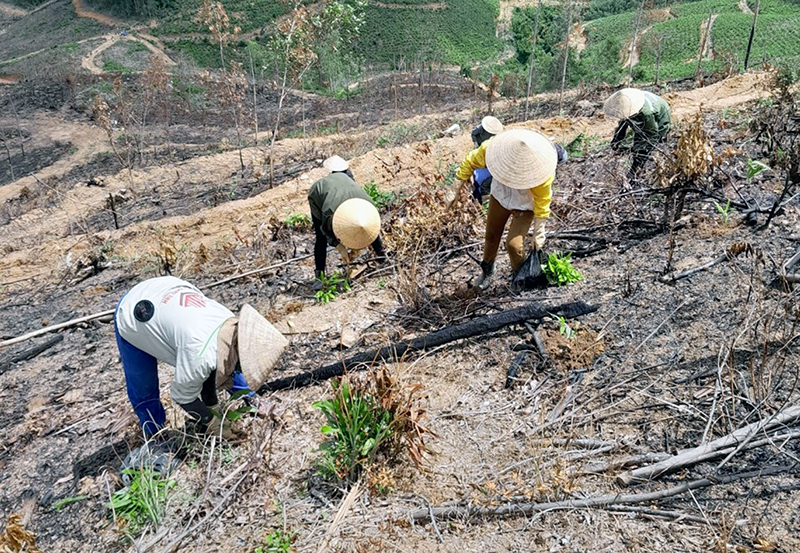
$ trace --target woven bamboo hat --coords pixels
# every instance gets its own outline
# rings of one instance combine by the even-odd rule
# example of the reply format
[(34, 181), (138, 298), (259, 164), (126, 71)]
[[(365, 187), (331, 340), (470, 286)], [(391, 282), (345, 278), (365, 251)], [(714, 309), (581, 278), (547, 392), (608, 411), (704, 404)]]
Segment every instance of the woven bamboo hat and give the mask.
[(358, 198), (351, 198), (340, 204), (333, 214), (332, 227), (335, 235), (344, 246), (351, 249), (361, 249), (371, 244), (379, 236), (381, 223), (379, 213), (372, 203), (364, 199)]
[(486, 116), (481, 120), (481, 125), (485, 131), (493, 135), (497, 135), (503, 132), (503, 125), (496, 117), (492, 116)]
[(516, 189), (531, 189), (543, 183), (554, 174), (557, 163), (557, 155), (551, 142), (543, 135), (535, 131), (524, 129), (514, 129), (502, 133), (491, 140), (486, 152), (486, 161), (487, 167), (494, 178), (504, 185)]
[(645, 102), (644, 91), (634, 88), (624, 88), (611, 95), (606, 101), (604, 105), (604, 113), (609, 116), (620, 119), (626, 119), (639, 112), (642, 108)]
[(337, 154), (326, 159), (323, 163), (323, 167), (324, 167), (332, 172), (346, 171), (349, 167), (348, 162), (339, 156)]
[[(288, 344), (288, 340), (270, 323), (253, 308), (245, 303), (240, 312), (236, 331), (234, 335), (238, 335), (237, 342), (238, 357), (242, 373), (251, 390), (257, 390), (266, 380), (277, 361)], [(220, 345), (224, 343), (224, 337), (221, 336)], [(221, 380), (218, 373), (217, 384)], [(218, 352), (218, 361), (221, 356)], [(227, 347), (231, 347), (229, 341)]]

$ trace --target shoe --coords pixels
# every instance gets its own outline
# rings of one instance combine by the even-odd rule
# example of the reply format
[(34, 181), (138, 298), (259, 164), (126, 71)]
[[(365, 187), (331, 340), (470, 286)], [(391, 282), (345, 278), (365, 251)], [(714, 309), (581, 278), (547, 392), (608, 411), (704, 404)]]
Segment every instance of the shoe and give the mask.
[(473, 282), (473, 286), (477, 288), (481, 291), (487, 289), (490, 283), (491, 278), (495, 271), (494, 263), (487, 263), (482, 261), (480, 264), (481, 268), (481, 273)]

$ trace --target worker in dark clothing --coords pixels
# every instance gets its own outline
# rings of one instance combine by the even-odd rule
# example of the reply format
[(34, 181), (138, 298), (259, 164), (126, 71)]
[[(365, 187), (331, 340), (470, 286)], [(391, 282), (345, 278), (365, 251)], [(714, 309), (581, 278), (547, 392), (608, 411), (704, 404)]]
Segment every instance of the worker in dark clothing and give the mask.
[(629, 128), (633, 131), (632, 162), (630, 177), (635, 178), (640, 170), (646, 163), (652, 151), (658, 143), (664, 141), (670, 129), (671, 117), (669, 106), (665, 100), (650, 92), (632, 88), (625, 88), (613, 94), (604, 104), (604, 111), (607, 115), (621, 120), (614, 134), (611, 144), (613, 150), (618, 151), (627, 134)]
[(308, 194), (312, 222), (315, 233), (315, 278), (318, 279), (325, 274), (327, 251), (327, 245), (336, 247), (346, 264), (356, 257), (358, 251), (368, 246), (372, 248), (378, 261), (386, 260), (386, 255), (380, 235), (380, 216), (369, 196), (345, 171), (349, 171), (345, 161), (339, 158), (343, 163), (328, 163), (330, 159), (323, 165), (333, 170), (331, 174), (315, 182), (311, 187)]

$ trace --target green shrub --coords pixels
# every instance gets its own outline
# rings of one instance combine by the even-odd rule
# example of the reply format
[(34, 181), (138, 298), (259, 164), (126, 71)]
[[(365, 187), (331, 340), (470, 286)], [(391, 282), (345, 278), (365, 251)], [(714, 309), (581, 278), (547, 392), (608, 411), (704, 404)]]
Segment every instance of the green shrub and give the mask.
[(309, 216), (299, 212), (297, 213), (292, 213), (284, 220), (284, 224), (288, 227), (293, 228), (306, 228), (310, 226), (312, 222)]
[(378, 189), (377, 183), (373, 179), (369, 183), (363, 186), (364, 191), (370, 196), (375, 207), (379, 210), (390, 206), (396, 202), (396, 195), (392, 192), (382, 191)]
[(266, 536), (263, 545), (257, 546), (253, 553), (288, 553), (293, 550), (292, 545), (295, 538), (295, 534), (281, 530), (276, 530)]
[(548, 255), (547, 261), (542, 268), (544, 273), (550, 284), (561, 286), (569, 284), (583, 279), (582, 274), (573, 267), (570, 260), (571, 253), (563, 254), (559, 252), (553, 252)]

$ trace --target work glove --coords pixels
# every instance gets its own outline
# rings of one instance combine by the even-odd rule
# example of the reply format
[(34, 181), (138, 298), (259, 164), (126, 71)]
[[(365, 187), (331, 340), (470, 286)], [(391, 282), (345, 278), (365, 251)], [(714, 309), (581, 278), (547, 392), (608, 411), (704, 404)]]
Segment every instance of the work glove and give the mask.
[(237, 435), (231, 429), (230, 421), (224, 421), (215, 415), (212, 420), (208, 424), (205, 430), (205, 434), (209, 436), (220, 436), (225, 440), (232, 440), (237, 438)]
[(545, 233), (546, 219), (540, 218), (534, 218), (533, 246), (535, 250), (541, 250), (545, 242)]
[(448, 210), (452, 209), (454, 206), (460, 202), (461, 197), (465, 190), (467, 190), (470, 185), (469, 181), (459, 180), (454, 181), (455, 196), (449, 203), (447, 207)]

